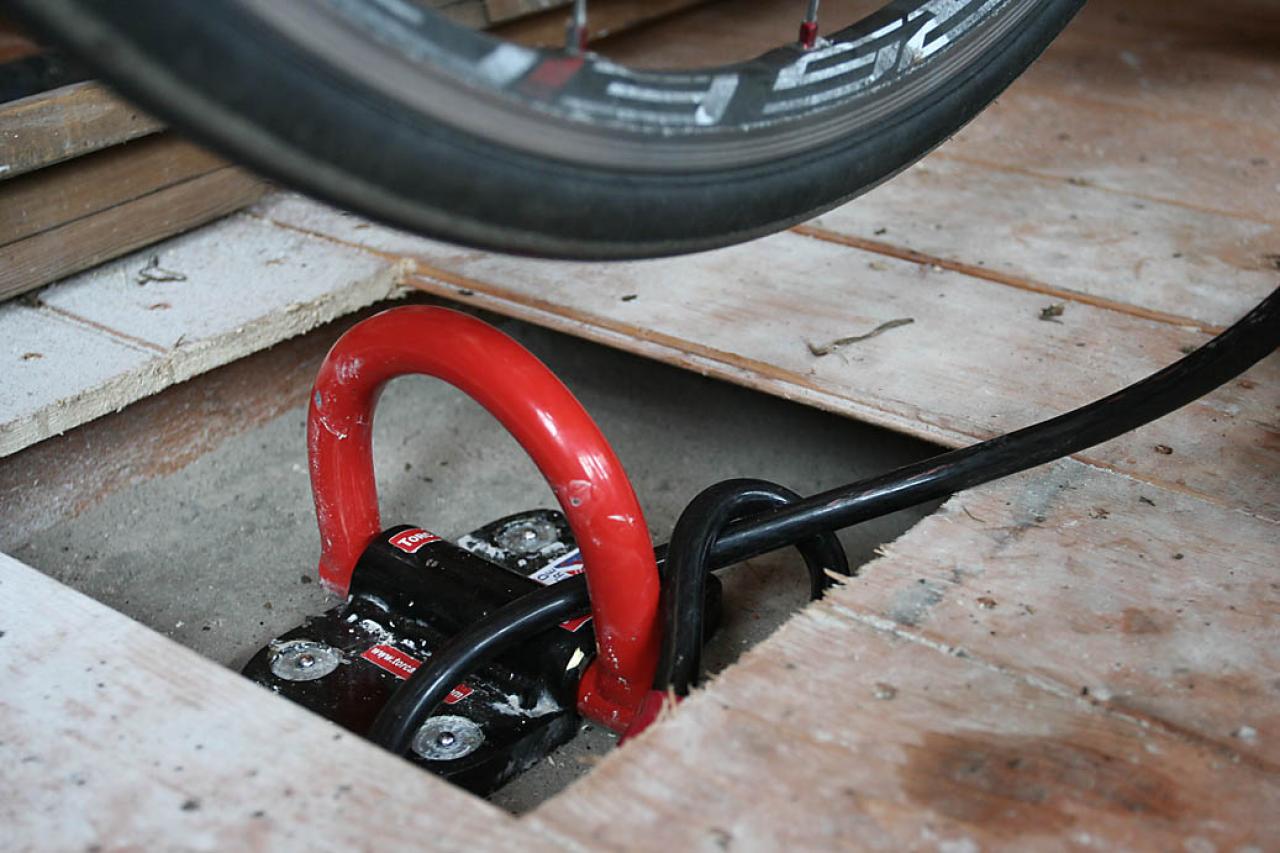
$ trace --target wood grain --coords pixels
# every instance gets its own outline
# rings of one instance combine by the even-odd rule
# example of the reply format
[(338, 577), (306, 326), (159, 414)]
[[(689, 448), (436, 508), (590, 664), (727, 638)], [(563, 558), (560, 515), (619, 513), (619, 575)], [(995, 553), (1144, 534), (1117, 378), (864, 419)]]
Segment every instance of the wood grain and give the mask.
[(6, 179), (68, 159), (156, 132), (163, 127), (160, 123), (122, 100), (101, 84), (87, 81), (0, 105), (0, 179)]
[(1063, 696), (1079, 696), (1140, 725), (1196, 741), (1275, 776), (1280, 769), (1280, 623), (1280, 580), (1274, 571), (1280, 551), (1280, 525), (1066, 461), (960, 495), (885, 550), (886, 557), (866, 567), (841, 600), (859, 619), (909, 633), (921, 641), (952, 646), (1003, 670), (1018, 673)]
[(1243, 126), (1230, 130), (1201, 121), (1179, 127), (1158, 113), (1120, 112), (1094, 100), (1064, 95), (1052, 96), (1014, 86), (976, 121), (960, 132), (945, 150), (945, 155), (981, 164), (991, 169), (1055, 177), (1062, 181), (1122, 193), (1132, 198), (1180, 204), (1190, 209), (1238, 216), (1269, 223), (1280, 221), (1276, 211), (1280, 192), (1280, 142), (1273, 133)]
[(107, 260), (238, 210), (261, 196), (266, 187), (260, 180), (236, 168), (226, 167), (165, 187), (148, 194), (0, 247), (0, 298), (12, 296), (59, 279)]
[[(612, 847), (640, 837), (649, 849), (1178, 849), (1185, 843), (1192, 849), (1268, 849), (1280, 842), (1280, 791), (1274, 770), (1236, 759), (1235, 753), (1107, 711), (1077, 693), (1065, 694), (963, 647), (870, 621), (857, 612), (857, 580), (805, 611), (633, 744), (610, 755), (588, 779), (533, 813), (538, 826), (574, 835), (590, 846)], [(894, 564), (909, 572), (911, 532), (873, 572)], [(1240, 640), (1270, 638), (1252, 632)]]
[[(1068, 303), (1060, 318), (1040, 319), (1056, 298), (949, 270), (796, 234), (780, 234), (751, 244), (686, 258), (619, 264), (586, 264), (522, 260), (455, 249), (339, 216), (310, 203), (283, 196), (260, 209), (271, 220), (416, 264), (415, 285), (436, 295), (470, 301), (477, 293), (489, 297), (482, 306), (535, 322), (555, 314), (563, 330), (684, 365), (696, 356), (699, 370), (777, 393), (950, 446), (961, 446), (1036, 422), (1111, 393), (1177, 359), (1184, 349), (1209, 339), (1205, 332), (1084, 302)], [(1280, 489), (1274, 474), (1280, 467), (1275, 401), (1280, 382), (1280, 359), (1271, 358), (1250, 372), (1246, 385), (1229, 386), (1158, 422), (1081, 454), (1080, 459), (1165, 487), (1192, 492), (1270, 518), (1280, 518)], [(820, 359), (808, 347), (866, 332), (887, 321), (911, 317), (914, 322)], [(1243, 314), (1252, 299), (1235, 292), (1235, 310)], [(1171, 448), (1182, 464), (1172, 467), (1162, 448)]]
[(1086, 4), (1072, 26), (1073, 30), (1107, 43), (1139, 44), (1147, 42), (1175, 51), (1191, 46), (1216, 46), (1250, 59), (1265, 61), (1275, 59), (1274, 47), (1280, 35), (1280, 22), (1273, 4), (1266, 0), (1223, 0), (1208, 6), (1201, 4), (1170, 3), (1165, 0), (1123, 0), (1119, 2)]
[(475, 29), (485, 29), (489, 24), (489, 16), (483, 0), (456, 0), (456, 2), (438, 2), (434, 4), (438, 11), (456, 23)]
[(114, 147), (25, 175), (5, 183), (0, 194), (0, 246), (55, 228), (178, 183), (210, 173), (227, 165), (223, 160), (173, 135), (164, 133)]
[(1280, 130), (1280, 94), (1276, 84), (1280, 70), (1280, 53), (1257, 32), (1226, 32), (1212, 37), (1201, 31), (1181, 35), (1154, 24), (1139, 31), (1110, 21), (1093, 24), (1106, 4), (1091, 4), (1020, 81), (1019, 89), (1083, 98), (1144, 114), (1157, 114), (1178, 124), (1216, 126), (1223, 133), (1238, 125), (1273, 132)]
[[(0, 609), (5, 610), (0, 654), (5, 690), (0, 699), (0, 759), (8, 769), (0, 778), (0, 818), (8, 849), (244, 849), (417, 847), (427, 838), (434, 849), (544, 849), (553, 839), (524, 837), (512, 831), (515, 820), (496, 808), (368, 744), (92, 600), (0, 554)], [(443, 811), (451, 816), (444, 823), (434, 817)]]
[(982, 165), (949, 158), (943, 154), (916, 166), (852, 204), (842, 206), (795, 230), (801, 233), (923, 263), (939, 265), (1058, 300), (1081, 301), (1169, 323), (1216, 331), (1237, 319), (1243, 310), (1266, 296), (1280, 279), (1271, 256), (1280, 244), (1280, 226), (1107, 192), (1092, 186), (1075, 186), (1050, 178), (990, 169)]
[(566, 7), (570, 4), (571, 0), (483, 0), (489, 20), (495, 24), (547, 10)]
[[(401, 266), (235, 215), (138, 254), (121, 258), (45, 288), (36, 299), (0, 305), (0, 353), (5, 380), (0, 387), (0, 458), (219, 366), (400, 293)], [(174, 275), (150, 279), (139, 274), (157, 263)]]

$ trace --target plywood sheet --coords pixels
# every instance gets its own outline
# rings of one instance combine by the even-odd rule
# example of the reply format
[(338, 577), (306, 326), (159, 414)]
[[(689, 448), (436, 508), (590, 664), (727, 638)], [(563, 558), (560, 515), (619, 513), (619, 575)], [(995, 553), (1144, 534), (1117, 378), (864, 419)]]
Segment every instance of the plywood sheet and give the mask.
[[(32, 304), (11, 303), (0, 308), (0, 319), (21, 330), (4, 367), (4, 397), (0, 410), (0, 456), (4, 456), (219, 365), (224, 364), (398, 292), (402, 271), (394, 262), (353, 252), (242, 217), (234, 217), (47, 288)], [(86, 357), (85, 347), (105, 347), (128, 356), (130, 362)], [(41, 353), (39, 358), (23, 357), (28, 351)]]
[[(1268, 849), (1280, 841), (1280, 792), (1274, 766), (1241, 758), (1235, 750), (1115, 713), (1087, 697), (947, 639), (927, 637), (895, 622), (865, 617), (857, 580), (808, 609), (631, 746), (611, 754), (592, 775), (533, 814), (539, 826), (573, 834), (590, 845), (608, 847), (639, 838), (652, 849), (1249, 849)], [(867, 572), (911, 571), (914, 544), (933, 538), (911, 532)], [(1084, 477), (1113, 477), (1089, 471)]]
[(1227, 326), (1272, 290), (1280, 279), (1272, 255), (1280, 240), (1280, 225), (1196, 210), (1030, 175), (997, 170), (936, 155), (861, 199), (819, 217), (796, 231), (881, 253), (945, 267), (1021, 289), (1044, 294), (1048, 299), (1087, 302), (1130, 314), (1211, 331)]
[(1097, 703), (1111, 713), (1200, 742), (1274, 775), (1280, 768), (1280, 618), (1280, 580), (1274, 571), (1280, 554), (1280, 525), (1075, 463), (1061, 463), (958, 496), (886, 550), (887, 558), (868, 566), (843, 600), (862, 619), (960, 649), (1001, 669), (1019, 672), (1052, 691)]
[(5, 690), (0, 694), (0, 763), (0, 822), (8, 850), (164, 849), (245, 850), (410, 848), (428, 842), (435, 849), (541, 849), (550, 840), (516, 836), (511, 816), (375, 748), (288, 702), (275, 701), (266, 690), (0, 553), (0, 665)]
[(1280, 181), (1280, 143), (1273, 132), (1243, 124), (1233, 126), (1204, 122), (1185, 122), (1182, 126), (1161, 113), (1121, 109), (1094, 100), (1015, 86), (953, 140), (944, 155), (964, 159), (997, 171), (1018, 171), (1126, 194), (1138, 200), (1157, 200), (1180, 204), (1193, 209), (1234, 215), (1275, 223)]
[[(931, 265), (794, 233), (777, 235), (747, 245), (685, 258), (622, 264), (584, 264), (525, 260), (465, 251), (368, 225), (288, 196), (261, 206), (261, 216), (416, 265), (414, 284), (434, 294), (467, 300), (484, 293), (486, 305), (535, 322), (547, 314), (559, 316), (562, 326), (598, 340), (597, 330), (607, 329), (620, 346), (642, 353), (659, 347), (673, 363), (687, 363), (688, 353), (700, 357), (699, 368), (735, 382), (751, 373), (751, 384), (943, 444), (960, 446), (1029, 424), (1091, 401), (1148, 375), (1209, 338), (1206, 332), (1080, 301), (1067, 303), (1060, 316), (1042, 317), (1044, 310), (1060, 303), (1053, 297)], [(1082, 459), (1138, 478), (1216, 500), (1229, 493), (1233, 505), (1270, 518), (1280, 517), (1274, 415), (1280, 363), (1273, 359), (1254, 369), (1246, 383), (1229, 386), (1167, 418), (1080, 455)], [(810, 348), (908, 318), (912, 322), (821, 357)], [(1250, 297), (1234, 294), (1241, 313)], [(1183, 464), (1169, 465), (1173, 453)]]

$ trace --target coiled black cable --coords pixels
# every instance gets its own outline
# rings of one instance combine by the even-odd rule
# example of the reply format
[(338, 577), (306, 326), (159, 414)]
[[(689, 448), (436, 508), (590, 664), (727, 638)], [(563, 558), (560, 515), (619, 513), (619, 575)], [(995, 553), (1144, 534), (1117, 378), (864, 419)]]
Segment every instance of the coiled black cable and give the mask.
[[(1195, 351), (1151, 376), (1093, 403), (1032, 426), (827, 492), (731, 524), (710, 549), (709, 565), (713, 570), (812, 537), (949, 495), (1087, 449), (1172, 412), (1237, 376), (1280, 347), (1280, 292), (1278, 288), (1240, 320)], [(565, 619), (586, 613), (590, 606), (585, 577), (579, 576), (533, 593), (498, 610), (453, 639), (401, 686), (380, 714), (369, 734), (372, 740), (403, 755), (416, 730), (458, 682), (514, 644), (549, 629)], [(667, 549), (657, 549), (660, 563), (665, 561)]]
[[(705, 635), (704, 602), (710, 553), (720, 533), (731, 522), (764, 510), (800, 501), (800, 495), (773, 483), (752, 479), (734, 479), (720, 482), (705, 489), (691, 501), (677, 520), (667, 552), (661, 592), (660, 610), (663, 635), (654, 688), (664, 692), (670, 689), (682, 697), (697, 683), (701, 670), (701, 653)], [(836, 534), (826, 531), (795, 543), (809, 572), (811, 598), (818, 598), (833, 581), (827, 571), (850, 575), (847, 558)]]
[[(489, 615), (449, 640), (387, 701), (367, 735), (371, 740), (398, 754), (406, 753), (419, 727), (459, 682), (503, 652), (567, 620), (587, 613), (590, 605), (585, 576), (580, 575), (530, 593)], [(668, 682), (683, 696), (698, 673), (704, 626), (705, 564), (684, 563), (691, 568), (683, 570), (666, 559), (669, 546), (660, 546), (654, 554), (664, 576), (662, 607), (665, 626), (680, 624), (680, 630), (665, 629), (656, 685), (663, 689)], [(765, 508), (785, 505), (800, 499), (798, 494), (768, 481), (741, 479), (717, 484), (703, 491), (681, 515), (681, 520), (697, 518), (707, 504), (714, 506), (729, 498), (733, 506), (725, 520), (730, 521)], [(851, 575), (844, 549), (834, 534), (826, 532), (797, 543), (809, 574), (810, 596), (817, 599), (834, 581), (827, 572)], [(672, 649), (689, 648), (693, 653), (679, 656), (683, 662), (692, 659), (692, 679), (686, 677), (683, 688), (664, 674), (672, 670), (664, 665), (669, 641)], [(673, 577), (685, 578), (697, 574), (696, 588), (675, 598), (668, 593)], [(678, 520), (673, 542), (679, 537), (680, 524)], [(687, 591), (691, 586), (686, 580), (680, 587)]]

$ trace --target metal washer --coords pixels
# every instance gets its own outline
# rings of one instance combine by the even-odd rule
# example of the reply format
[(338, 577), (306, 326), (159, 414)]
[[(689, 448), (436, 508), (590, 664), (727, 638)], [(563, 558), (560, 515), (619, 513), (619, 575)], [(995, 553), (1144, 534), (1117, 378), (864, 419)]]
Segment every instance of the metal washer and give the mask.
[(496, 543), (504, 550), (517, 555), (526, 555), (536, 553), (546, 546), (559, 541), (560, 533), (556, 525), (544, 519), (534, 518), (518, 520), (502, 528), (495, 537)]
[(481, 746), (484, 741), (484, 734), (480, 726), (468, 718), (452, 715), (441, 715), (429, 718), (419, 729), (413, 739), (411, 747), (414, 753), (427, 760), (440, 761), (450, 761), (465, 757)]
[(328, 645), (307, 640), (293, 640), (282, 643), (273, 650), (270, 667), (273, 674), (283, 680), (295, 682), (317, 680), (333, 672), (342, 661), (341, 654)]

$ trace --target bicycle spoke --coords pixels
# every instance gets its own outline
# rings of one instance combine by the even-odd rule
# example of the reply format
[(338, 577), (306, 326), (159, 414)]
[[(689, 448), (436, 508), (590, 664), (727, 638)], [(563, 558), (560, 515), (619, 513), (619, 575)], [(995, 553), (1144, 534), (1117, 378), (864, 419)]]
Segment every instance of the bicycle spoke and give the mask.
[(566, 37), (565, 50), (570, 53), (579, 53), (585, 50), (588, 42), (587, 13), (587, 0), (574, 0), (572, 12), (566, 27)]

